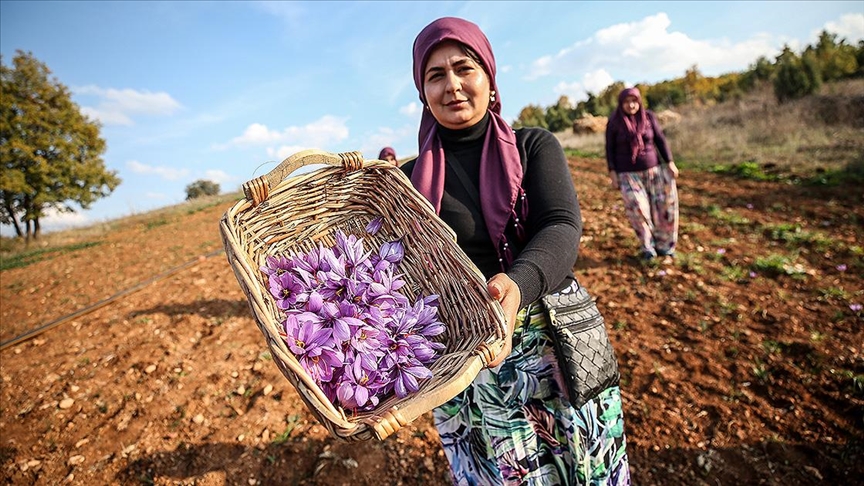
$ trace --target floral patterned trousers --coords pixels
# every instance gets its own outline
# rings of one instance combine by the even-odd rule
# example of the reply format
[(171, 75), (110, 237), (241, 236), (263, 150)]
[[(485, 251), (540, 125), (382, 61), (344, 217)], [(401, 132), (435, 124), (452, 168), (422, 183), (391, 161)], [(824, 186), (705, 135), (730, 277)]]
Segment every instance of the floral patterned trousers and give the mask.
[(623, 198), (626, 215), (638, 238), (643, 255), (653, 257), (659, 255), (670, 255), (674, 253), (678, 235), (679, 213), (676, 181), (667, 165), (663, 164), (644, 171), (618, 173), (619, 185)]
[(483, 369), (469, 387), (449, 402), (434, 410), (435, 423), (451, 468), (454, 485), (515, 485), (630, 486), (630, 478), (619, 386), (609, 387), (577, 410), (566, 400), (562, 376), (557, 364), (548, 318), (538, 302), (521, 311), (518, 318), (523, 323), (514, 333), (512, 354), (499, 367)]

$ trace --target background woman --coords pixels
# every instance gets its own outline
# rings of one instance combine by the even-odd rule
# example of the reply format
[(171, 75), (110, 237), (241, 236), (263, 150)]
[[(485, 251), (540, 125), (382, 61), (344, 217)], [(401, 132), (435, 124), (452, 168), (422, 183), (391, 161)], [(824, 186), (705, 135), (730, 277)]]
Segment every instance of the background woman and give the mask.
[(566, 398), (562, 375), (556, 362), (548, 318), (539, 300), (544, 295), (578, 288), (572, 269), (576, 260), (582, 225), (578, 202), (563, 150), (554, 135), (537, 127), (513, 131), (500, 115), (501, 99), (495, 82), (496, 65), (489, 41), (474, 23), (450, 17), (436, 20), (421, 31), (414, 43), (414, 80), (424, 107), (418, 138), (419, 156), (401, 167), (417, 189), (431, 202), (442, 219), (455, 231), (460, 246), (488, 279), (488, 292), (501, 303), (509, 324), (505, 350), (483, 371), (465, 391), (433, 412), (455, 484), (624, 485), (630, 482), (620, 392), (616, 382), (577, 409)]
[[(635, 88), (627, 88), (620, 93), (618, 107), (610, 118), (606, 132), (606, 156), (612, 187), (621, 191), (627, 216), (638, 238), (643, 258), (650, 260), (658, 256), (674, 256), (678, 233), (678, 200), (676, 182), (679, 172), (674, 162), (670, 148), (654, 113), (644, 108), (639, 90)], [(655, 144), (666, 163), (660, 165)]]
[(394, 149), (388, 146), (381, 149), (379, 153), (378, 159), (384, 161), (390, 162), (394, 165), (398, 165), (396, 154)]

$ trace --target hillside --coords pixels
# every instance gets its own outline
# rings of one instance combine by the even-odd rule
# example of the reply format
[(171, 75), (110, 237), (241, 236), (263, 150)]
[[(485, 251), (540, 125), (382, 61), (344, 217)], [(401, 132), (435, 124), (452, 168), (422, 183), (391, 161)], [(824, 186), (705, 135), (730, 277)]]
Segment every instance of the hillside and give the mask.
[[(233, 201), (224, 198), (136, 217), (107, 227), (53, 235), (53, 244), (18, 260), (3, 256), (1, 341), (95, 304), (100, 307), (0, 352), (0, 467), (4, 484), (190, 484), (418, 485), (447, 484), (446, 467), (429, 414), (385, 441), (344, 444), (327, 437), (274, 364), (221, 248), (217, 221)], [(680, 255), (673, 265), (646, 265), (634, 258), (637, 249), (616, 193), (608, 188), (602, 159), (573, 156), (570, 163), (586, 226), (576, 270), (580, 281), (597, 297), (621, 363), (623, 395), (634, 485), (764, 484), (769, 485), (850, 484), (864, 473), (864, 311), (864, 224), (862, 193), (846, 187), (815, 187), (732, 179), (718, 174), (682, 170), (680, 185), (682, 221)]]

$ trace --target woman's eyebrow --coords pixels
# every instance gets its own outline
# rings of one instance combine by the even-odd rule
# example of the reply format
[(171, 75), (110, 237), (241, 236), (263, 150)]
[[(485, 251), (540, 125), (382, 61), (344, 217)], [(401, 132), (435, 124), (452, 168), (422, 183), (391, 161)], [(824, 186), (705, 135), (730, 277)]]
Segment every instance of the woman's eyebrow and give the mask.
[[(449, 66), (456, 67), (471, 63), (471, 59), (467, 57), (463, 57), (465, 58), (460, 58), (450, 63), (449, 62)], [(433, 71), (441, 71), (445, 69), (445, 66), (436, 65), (434, 66), (429, 66), (426, 71), (426, 75), (427, 74)]]

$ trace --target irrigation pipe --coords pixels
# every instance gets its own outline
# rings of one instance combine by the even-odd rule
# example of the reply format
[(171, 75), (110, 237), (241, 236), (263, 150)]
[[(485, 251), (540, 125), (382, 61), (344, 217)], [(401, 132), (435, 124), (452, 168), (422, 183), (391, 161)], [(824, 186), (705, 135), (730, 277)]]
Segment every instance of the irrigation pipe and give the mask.
[(4, 342), (0, 343), (0, 351), (35, 337), (61, 324), (94, 311), (125, 296), (136, 292), (157, 281), (161, 280), (192, 266), (204, 259), (210, 258), (224, 252), (224, 249), (219, 249), (207, 254), (199, 256), (180, 265), (155, 276), (132, 287), (119, 292), (107, 298), (97, 302), (89, 306), (45, 324)]

